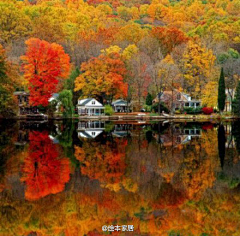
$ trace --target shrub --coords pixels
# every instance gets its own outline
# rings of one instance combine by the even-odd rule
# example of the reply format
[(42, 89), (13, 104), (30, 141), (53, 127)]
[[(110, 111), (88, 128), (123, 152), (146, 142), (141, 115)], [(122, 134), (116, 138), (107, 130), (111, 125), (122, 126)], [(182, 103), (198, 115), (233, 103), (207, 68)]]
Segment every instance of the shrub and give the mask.
[(152, 106), (146, 105), (144, 105), (144, 108), (146, 112), (151, 112), (152, 108)]
[(111, 105), (105, 105), (105, 110), (104, 111), (105, 115), (111, 116), (114, 112), (114, 111)]
[(213, 113), (213, 108), (209, 107), (203, 107), (202, 110), (203, 113), (207, 115), (209, 115)]
[(181, 112), (178, 108), (176, 111), (175, 109), (175, 114), (181, 114)]
[(202, 113), (202, 108), (200, 107), (195, 108), (193, 107), (185, 107), (184, 110), (185, 113), (190, 114), (198, 114)]
[[(162, 113), (162, 111), (163, 111), (167, 113), (169, 113), (169, 111), (165, 104), (162, 102), (161, 103), (161, 108), (160, 112)], [(152, 106), (152, 110), (157, 113), (158, 111), (159, 103), (154, 103)]]

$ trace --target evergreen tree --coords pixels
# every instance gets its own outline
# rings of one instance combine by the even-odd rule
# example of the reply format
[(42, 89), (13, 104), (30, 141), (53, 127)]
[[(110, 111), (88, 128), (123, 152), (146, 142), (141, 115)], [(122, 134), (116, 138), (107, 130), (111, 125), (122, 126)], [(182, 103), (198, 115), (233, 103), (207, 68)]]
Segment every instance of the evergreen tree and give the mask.
[(240, 82), (239, 80), (235, 95), (233, 102), (233, 110), (234, 114), (235, 114), (240, 117)]
[(226, 95), (225, 92), (225, 81), (223, 67), (221, 70), (220, 80), (219, 78), (218, 96), (218, 107), (220, 112), (222, 112), (224, 110), (225, 106)]
[(75, 83), (75, 79), (80, 75), (80, 72), (78, 68), (77, 68), (73, 70), (72, 71), (68, 79), (66, 80), (65, 81), (64, 87), (66, 90), (70, 90), (73, 91), (75, 86), (74, 81)]
[(153, 97), (152, 96), (150, 93), (148, 93), (146, 99), (146, 105), (151, 106), (152, 104)]

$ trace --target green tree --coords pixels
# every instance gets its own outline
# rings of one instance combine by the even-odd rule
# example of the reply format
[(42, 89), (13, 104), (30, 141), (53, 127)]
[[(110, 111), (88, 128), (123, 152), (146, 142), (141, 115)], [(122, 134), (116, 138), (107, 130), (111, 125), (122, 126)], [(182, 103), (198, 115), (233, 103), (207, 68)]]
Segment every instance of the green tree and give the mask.
[(240, 117), (240, 82), (239, 80), (235, 95), (233, 102), (233, 110), (234, 114), (235, 114)]
[(67, 90), (72, 90), (73, 92), (74, 88), (75, 84), (74, 85), (75, 80), (80, 74), (80, 70), (77, 68), (73, 70), (72, 71), (68, 79), (66, 81), (65, 79), (64, 88)]
[[(74, 91), (75, 81), (76, 79), (80, 74), (81, 73), (79, 69), (77, 68), (75, 68), (71, 73), (68, 79), (66, 80), (65, 81), (64, 85), (64, 89)], [(72, 101), (74, 106), (76, 105), (79, 97), (80, 97), (81, 93), (81, 91), (76, 91), (78, 92), (73, 92)]]
[(152, 104), (153, 97), (152, 96), (150, 93), (148, 93), (146, 99), (146, 105), (151, 106)]
[(223, 68), (222, 67), (219, 81), (218, 94), (218, 106), (220, 113), (224, 110), (226, 97), (225, 90), (225, 81)]
[(74, 111), (74, 107), (72, 101), (72, 91), (68, 90), (64, 90), (60, 92), (59, 95), (58, 99), (61, 104), (61, 105), (63, 108), (63, 117), (71, 117), (73, 115)]
[(5, 52), (2, 46), (0, 44), (0, 116), (5, 117), (10, 117), (16, 114), (16, 102), (14, 101), (13, 94), (14, 90), (15, 90), (13, 81), (11, 77), (11, 69), (7, 60), (6, 59)]
[(114, 112), (114, 111), (111, 105), (105, 105), (105, 110), (104, 111), (105, 115), (111, 116)]

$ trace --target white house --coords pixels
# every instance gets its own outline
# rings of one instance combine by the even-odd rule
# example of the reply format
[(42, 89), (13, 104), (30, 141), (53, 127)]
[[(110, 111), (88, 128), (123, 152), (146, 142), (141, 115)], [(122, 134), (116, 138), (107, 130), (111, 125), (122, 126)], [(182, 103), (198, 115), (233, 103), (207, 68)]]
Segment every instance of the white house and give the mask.
[(80, 100), (79, 98), (77, 107), (78, 111), (78, 114), (81, 115), (95, 116), (102, 115), (104, 112), (104, 106), (99, 102), (96, 99), (92, 98), (89, 98)]
[(52, 95), (48, 100), (50, 103), (54, 101), (56, 102), (56, 112), (59, 112), (61, 104), (61, 102), (57, 99), (59, 98), (59, 94), (57, 93), (53, 93)]

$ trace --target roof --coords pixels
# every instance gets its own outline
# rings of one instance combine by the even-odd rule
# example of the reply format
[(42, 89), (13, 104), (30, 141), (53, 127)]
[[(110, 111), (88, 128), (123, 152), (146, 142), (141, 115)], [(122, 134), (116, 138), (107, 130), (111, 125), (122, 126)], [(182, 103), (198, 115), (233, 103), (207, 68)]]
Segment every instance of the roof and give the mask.
[(117, 106), (121, 105), (126, 106), (128, 104), (127, 101), (126, 101), (122, 99), (119, 99), (114, 101), (113, 100), (112, 105), (119, 105)]
[(53, 93), (52, 96), (52, 98), (57, 99), (59, 96), (59, 94), (57, 93)]
[(154, 100), (158, 99), (160, 95), (161, 98), (164, 94), (166, 95), (170, 95), (171, 97), (173, 93), (175, 95), (180, 93), (182, 97), (183, 96), (186, 100), (187, 101), (181, 100), (178, 101), (191, 102), (202, 102), (199, 100), (195, 99), (191, 99), (191, 96), (188, 94), (180, 91), (176, 89), (172, 90), (174, 91), (168, 90), (166, 90), (162, 92), (158, 93), (157, 97)]
[(94, 98), (88, 98), (84, 99), (79, 99), (78, 102), (77, 107), (83, 107), (85, 106), (93, 100), (95, 101), (95, 103), (91, 105), (90, 103), (88, 106), (89, 107), (93, 107), (102, 108), (103, 106), (101, 103)]
[(24, 91), (17, 91), (12, 94), (17, 95), (25, 95), (29, 96), (29, 93), (28, 93)]
[(198, 103), (202, 102), (199, 100), (194, 99), (187, 101), (183, 101), (183, 102), (187, 103), (196, 102), (200, 102)]
[(54, 100), (57, 100), (59, 96), (59, 94), (57, 93), (53, 93), (51, 97), (50, 97), (48, 101), (50, 102)]
[(84, 99), (80, 100), (80, 102), (79, 106), (84, 106), (85, 105), (93, 99), (94, 98), (86, 98), (88, 99)]

